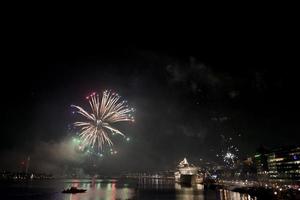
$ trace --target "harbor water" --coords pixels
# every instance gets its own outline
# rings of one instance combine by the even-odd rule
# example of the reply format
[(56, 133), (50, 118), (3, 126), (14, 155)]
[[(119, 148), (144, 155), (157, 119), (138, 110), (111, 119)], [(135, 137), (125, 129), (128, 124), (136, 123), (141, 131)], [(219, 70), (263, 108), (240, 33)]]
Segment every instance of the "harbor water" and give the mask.
[[(172, 180), (148, 179), (142, 179), (138, 180), (134, 179), (99, 179), (95, 180), (87, 179), (56, 179), (54, 180), (47, 180), (17, 181), (5, 181), (0, 183), (0, 199), (7, 200), (23, 199), (52, 200), (103, 200), (110, 199), (108, 200), (137, 199), (170, 199), (187, 200), (191, 199), (200, 200), (253, 200), (257, 198), (248, 195), (221, 189), (206, 189), (203, 185), (199, 184), (191, 186), (184, 186), (176, 183)], [(63, 189), (69, 188), (71, 186), (88, 190), (85, 193), (67, 194), (62, 193)]]

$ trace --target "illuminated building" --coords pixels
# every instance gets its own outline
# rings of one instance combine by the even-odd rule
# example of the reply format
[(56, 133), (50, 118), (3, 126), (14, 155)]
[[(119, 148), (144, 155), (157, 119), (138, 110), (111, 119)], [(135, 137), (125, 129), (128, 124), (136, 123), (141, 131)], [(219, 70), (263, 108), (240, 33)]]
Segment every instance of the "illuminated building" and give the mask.
[(284, 148), (278, 149), (270, 153), (268, 157), (269, 176), (271, 179), (286, 180), (293, 180), (300, 181), (300, 147), (293, 147), (295, 148), (290, 148), (286, 149)]
[(270, 151), (263, 147), (260, 147), (257, 152), (258, 153), (254, 156), (254, 160), (257, 170), (257, 178), (260, 180), (267, 180), (269, 179), (268, 174), (269, 169), (268, 166), (268, 156), (270, 152)]
[(285, 147), (274, 149), (272, 151), (261, 153), (255, 155), (255, 159), (257, 167), (258, 179), (262, 179), (266, 177), (270, 180), (283, 181), (293, 181), (300, 182), (300, 146), (296, 147)]

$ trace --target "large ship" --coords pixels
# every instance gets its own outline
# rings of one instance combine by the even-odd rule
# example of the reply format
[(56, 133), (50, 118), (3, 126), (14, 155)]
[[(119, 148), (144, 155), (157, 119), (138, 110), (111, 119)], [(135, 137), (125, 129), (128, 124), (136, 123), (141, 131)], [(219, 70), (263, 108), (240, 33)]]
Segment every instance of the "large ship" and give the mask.
[(175, 177), (175, 181), (182, 184), (187, 184), (189, 185), (194, 184), (203, 183), (203, 175), (200, 171), (200, 168), (193, 165), (194, 164), (189, 164), (186, 158), (179, 163), (179, 164), (175, 173), (174, 172)]

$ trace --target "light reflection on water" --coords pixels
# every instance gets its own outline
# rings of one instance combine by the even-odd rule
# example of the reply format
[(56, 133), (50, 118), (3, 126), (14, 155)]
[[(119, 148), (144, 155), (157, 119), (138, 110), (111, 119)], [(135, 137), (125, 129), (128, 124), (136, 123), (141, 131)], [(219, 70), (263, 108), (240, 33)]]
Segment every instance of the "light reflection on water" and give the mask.
[(86, 189), (88, 190), (84, 193), (72, 194), (64, 194), (64, 199), (67, 200), (97, 200), (108, 199), (112, 200), (123, 199), (134, 199), (135, 193), (134, 188), (127, 188), (125, 184), (117, 186), (117, 181), (115, 180), (108, 180), (103, 182), (103, 180), (98, 180), (94, 182), (86, 182), (82, 183), (78, 181), (75, 181), (67, 185), (67, 188), (71, 186)]
[(183, 186), (177, 183), (175, 183), (176, 199), (179, 200), (187, 200), (191, 199), (198, 200), (202, 200), (206, 199), (204, 195), (204, 186), (201, 184), (197, 184), (193, 186), (189, 187)]
[(197, 184), (191, 187), (186, 187), (182, 186), (179, 184), (175, 184), (176, 194), (176, 199), (179, 200), (214, 200), (212, 199), (219, 200), (256, 200), (256, 198), (246, 194), (240, 194), (240, 193), (227, 190), (220, 189), (216, 191), (211, 192), (213, 191), (207, 192), (209, 191), (205, 190), (203, 185), (201, 184)]
[(255, 197), (251, 197), (251, 196), (247, 194), (242, 194), (237, 192), (233, 192), (228, 190), (226, 190), (221, 189), (217, 191), (219, 191), (219, 199), (222, 200), (257, 200), (257, 198)]
[[(197, 200), (256, 200), (256, 198), (252, 198), (248, 195), (226, 190), (216, 190), (204, 189), (203, 185), (199, 184), (189, 187), (176, 184), (171, 180), (148, 179), (135, 181), (136, 180), (99, 180), (82, 179), (78, 180), (74, 179), (72, 180), (61, 180), (39, 181), (30, 181), (26, 183), (15, 182), (7, 183), (0, 183), (0, 192), (2, 195), (0, 199), (18, 199), (69, 200), (102, 200), (107, 199), (111, 200), (132, 199), (167, 199), (188, 200), (192, 199)], [(84, 193), (72, 194), (65, 194), (61, 193), (62, 190), (72, 186), (88, 190)]]

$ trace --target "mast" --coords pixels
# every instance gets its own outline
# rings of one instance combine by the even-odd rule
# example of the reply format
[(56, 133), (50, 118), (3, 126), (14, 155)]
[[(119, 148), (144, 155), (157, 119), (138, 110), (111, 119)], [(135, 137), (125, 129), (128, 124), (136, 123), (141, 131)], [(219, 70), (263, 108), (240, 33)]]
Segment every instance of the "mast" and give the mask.
[(26, 164), (26, 171), (25, 171), (27, 175), (28, 171), (30, 162), (30, 156), (28, 156)]

